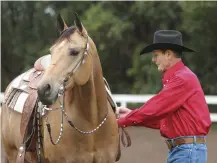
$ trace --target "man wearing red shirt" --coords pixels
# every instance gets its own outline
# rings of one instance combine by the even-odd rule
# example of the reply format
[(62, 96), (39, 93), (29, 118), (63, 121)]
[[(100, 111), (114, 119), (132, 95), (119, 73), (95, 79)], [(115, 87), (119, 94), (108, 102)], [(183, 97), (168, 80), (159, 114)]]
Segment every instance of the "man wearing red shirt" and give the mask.
[(182, 35), (179, 31), (169, 30), (161, 30), (154, 33), (154, 43), (145, 47), (141, 52), (141, 54), (152, 52), (153, 54), (152, 61), (158, 66), (158, 70), (163, 72), (162, 82), (163, 84), (163, 88), (159, 93), (144, 104), (144, 105), (137, 109), (131, 110), (127, 108), (120, 107), (118, 108), (120, 116), (118, 123), (120, 127), (135, 126), (143, 126), (155, 129), (159, 129), (161, 134), (164, 138), (169, 149), (167, 163), (206, 163), (207, 159), (207, 147), (205, 141), (205, 137), (208, 133), (211, 125), (211, 121), (208, 107), (199, 81), (196, 75), (187, 67), (183, 63), (181, 59), (182, 52), (194, 52), (194, 51), (183, 46), (182, 41)]

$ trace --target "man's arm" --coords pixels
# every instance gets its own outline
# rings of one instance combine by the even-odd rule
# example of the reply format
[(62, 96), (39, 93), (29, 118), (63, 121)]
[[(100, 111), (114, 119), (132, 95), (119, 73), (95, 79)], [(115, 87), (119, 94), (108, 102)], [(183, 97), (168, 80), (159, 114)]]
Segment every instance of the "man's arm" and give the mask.
[(137, 126), (143, 126), (149, 128), (156, 129), (160, 129), (160, 121), (155, 121), (145, 122), (144, 124), (144, 121), (142, 122), (134, 125)]
[[(154, 129), (159, 129), (160, 127), (160, 121), (157, 121), (153, 122), (149, 122), (143, 123), (143, 122), (135, 124), (133, 125), (138, 126), (143, 126)], [(118, 118), (123, 118), (127, 116), (131, 111), (132, 113), (132, 110), (124, 107), (118, 107), (117, 109), (117, 113), (118, 113), (120, 117)], [(137, 107), (136, 111), (138, 109)]]
[(148, 126), (148, 124), (153, 123), (153, 124), (164, 118), (166, 115), (177, 110), (195, 91), (194, 89), (190, 88), (188, 83), (186, 81), (179, 77), (175, 76), (167, 84), (163, 89), (162, 91), (148, 101), (141, 107), (132, 111), (124, 118), (119, 119), (118, 122), (119, 126), (127, 127), (128, 126), (143, 124), (143, 126)]

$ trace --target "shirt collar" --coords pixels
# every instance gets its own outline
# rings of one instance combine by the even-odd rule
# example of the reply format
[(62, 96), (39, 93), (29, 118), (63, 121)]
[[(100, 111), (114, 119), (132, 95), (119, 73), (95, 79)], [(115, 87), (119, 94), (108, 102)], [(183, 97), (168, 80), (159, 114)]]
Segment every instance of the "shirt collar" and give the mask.
[(181, 61), (178, 62), (170, 68), (164, 73), (162, 77), (163, 83), (164, 83), (169, 80), (172, 75), (174, 75), (175, 72), (179, 70), (185, 66), (183, 62)]

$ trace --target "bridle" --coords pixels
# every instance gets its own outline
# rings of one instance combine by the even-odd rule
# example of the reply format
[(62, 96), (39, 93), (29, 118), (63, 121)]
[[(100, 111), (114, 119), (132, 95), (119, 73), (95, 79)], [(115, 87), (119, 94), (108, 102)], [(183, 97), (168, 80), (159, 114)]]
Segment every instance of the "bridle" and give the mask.
[(69, 73), (67, 77), (63, 80), (63, 84), (65, 82), (66, 83), (76, 71), (81, 64), (82, 63), (84, 63), (84, 59), (87, 54), (88, 56), (89, 42), (89, 36), (86, 35), (87, 39), (85, 49), (82, 56), (78, 62), (77, 62), (75, 66), (72, 70), (71, 73)]
[(82, 63), (84, 63), (85, 56), (89, 55), (88, 54), (89, 44), (88, 35), (86, 35), (87, 39), (85, 49), (81, 58), (76, 64), (75, 66), (65, 79), (62, 81), (58, 92), (58, 99), (60, 104), (60, 108), (49, 108), (45, 105), (42, 105), (41, 101), (40, 103), (39, 101), (38, 111), (42, 116), (46, 114), (44, 113), (47, 112), (57, 110), (61, 110), (61, 117), (60, 132), (58, 137), (56, 141), (54, 143), (51, 133), (51, 127), (48, 121), (48, 115), (47, 113), (46, 120), (46, 124), (49, 135), (51, 142), (53, 145), (57, 145), (59, 142), (63, 134), (63, 118), (65, 117), (70, 126), (74, 128), (77, 131), (82, 134), (91, 134), (95, 132), (104, 124), (107, 119), (108, 113), (108, 108), (105, 116), (99, 125), (93, 129), (89, 131), (84, 131), (75, 126), (71, 120), (69, 120), (68, 116), (65, 110), (64, 104), (65, 90), (66, 84), (68, 81), (73, 75)]

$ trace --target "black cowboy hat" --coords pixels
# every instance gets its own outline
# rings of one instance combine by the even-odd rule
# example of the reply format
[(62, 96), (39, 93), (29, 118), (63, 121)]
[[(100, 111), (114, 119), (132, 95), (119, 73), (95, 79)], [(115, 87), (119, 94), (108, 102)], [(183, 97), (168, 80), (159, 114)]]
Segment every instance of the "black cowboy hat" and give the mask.
[(183, 46), (182, 38), (182, 34), (178, 31), (172, 30), (159, 30), (154, 33), (154, 39), (153, 44), (148, 45), (141, 50), (140, 55), (151, 52), (155, 50), (164, 50), (169, 49), (173, 50), (177, 52), (196, 52), (193, 50)]

